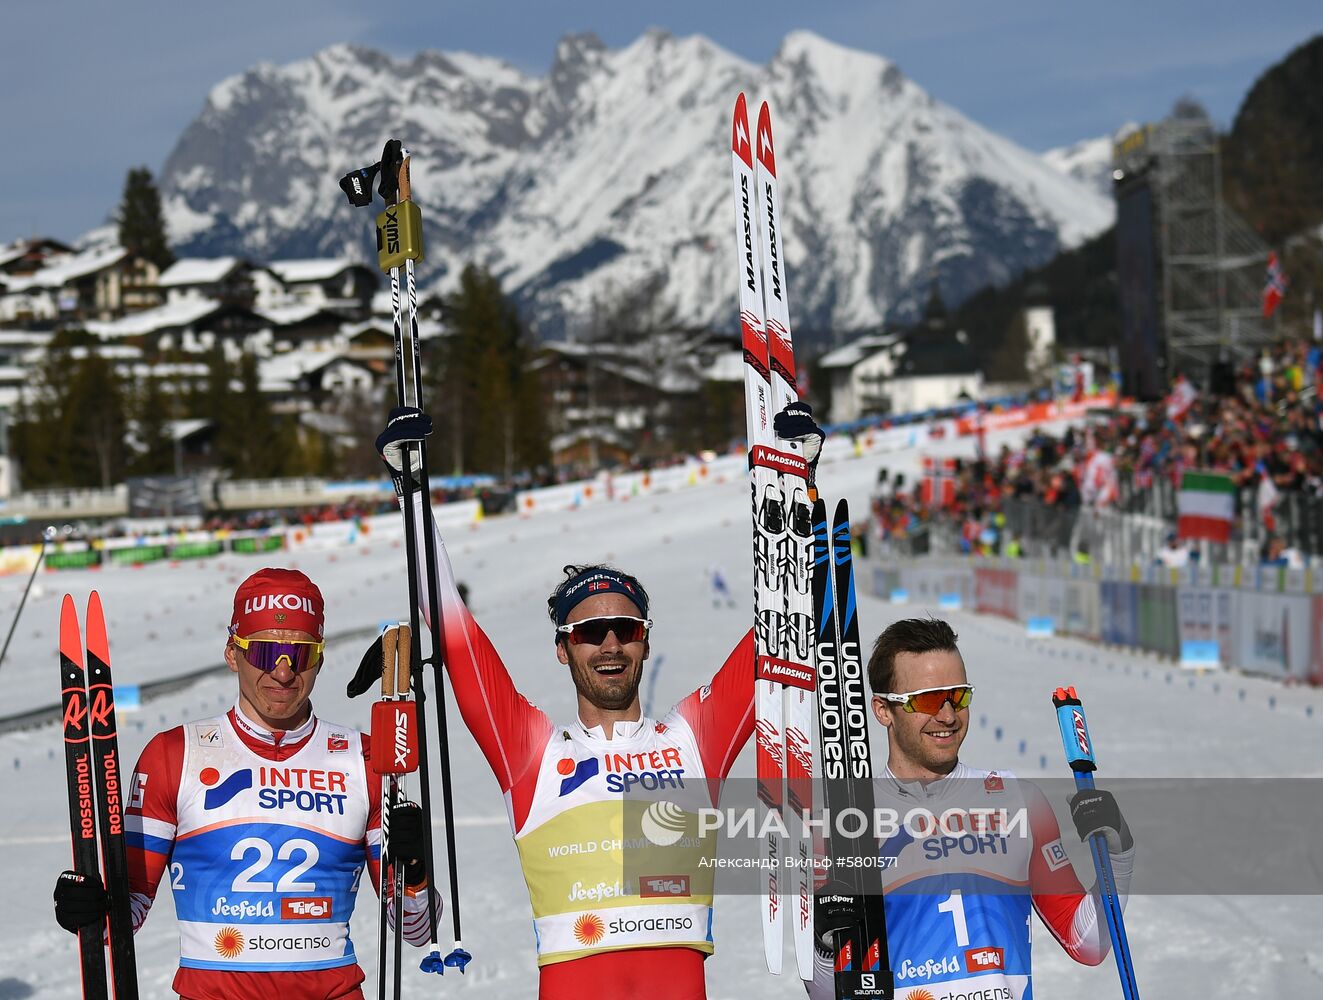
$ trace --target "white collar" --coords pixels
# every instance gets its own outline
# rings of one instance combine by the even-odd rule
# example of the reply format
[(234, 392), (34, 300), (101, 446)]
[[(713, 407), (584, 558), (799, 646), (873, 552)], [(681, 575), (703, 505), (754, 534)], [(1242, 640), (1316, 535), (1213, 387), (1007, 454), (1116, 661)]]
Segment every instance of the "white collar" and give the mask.
[(915, 779), (906, 781), (899, 778), (892, 772), (889, 766), (885, 769), (883, 777), (893, 786), (893, 790), (899, 794), (919, 799), (930, 799), (942, 797), (950, 788), (959, 786), (960, 780), (969, 777), (969, 770), (963, 762), (958, 761), (954, 769), (948, 774), (939, 778), (927, 781)]
[(604, 726), (589, 727), (580, 717), (576, 717), (576, 721), (581, 733), (589, 738), (605, 742), (612, 742), (616, 740), (627, 740), (635, 738), (643, 731), (645, 726), (650, 720), (641, 715), (638, 720), (618, 720), (614, 722), (611, 737), (605, 735)]
[(237, 699), (234, 708), (234, 718), (237, 727), (248, 735), (270, 745), (295, 743), (309, 735), (317, 723), (316, 716), (311, 710), (307, 720), (295, 729), (280, 732), (279, 740), (277, 740), (276, 733), (267, 729), (251, 719), (245, 714)]

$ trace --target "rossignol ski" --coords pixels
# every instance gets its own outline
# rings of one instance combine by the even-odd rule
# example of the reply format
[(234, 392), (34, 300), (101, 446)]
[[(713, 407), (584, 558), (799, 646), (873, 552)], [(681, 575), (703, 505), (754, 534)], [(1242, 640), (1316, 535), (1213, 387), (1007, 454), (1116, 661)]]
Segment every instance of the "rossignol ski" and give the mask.
[[(1105, 835), (1096, 833), (1088, 839), (1109, 933), (1124, 996), (1128, 1000), (1138, 1000), (1138, 989), (1115, 878), (1107, 849)], [(1093, 773), (1097, 768), (1092, 739), (1089, 734), (1083, 706), (1075, 687), (1057, 688), (1052, 698), (1068, 764), (1072, 770), (1077, 789), (1088, 790), (1095, 788)]]
[[(837, 503), (834, 522), (829, 529), (824, 501), (816, 500), (813, 510), (814, 534), (813, 590), (816, 637), (817, 700), (824, 817), (826, 822), (825, 878), (817, 891), (815, 906), (815, 934), (832, 945), (835, 993), (837, 1000), (891, 999), (894, 989), (887, 942), (880, 867), (876, 864), (879, 848), (873, 837), (874, 794), (866, 694), (855, 599), (848, 507), (844, 499)], [(869, 820), (860, 834), (847, 837), (836, 821), (845, 810), (857, 810)]]
[(111, 979), (115, 1000), (136, 1000), (138, 993), (131, 904), (128, 879), (123, 816), (125, 802), (106, 626), (99, 593), (92, 591), (87, 608), (86, 667), (83, 654), (84, 645), (72, 596), (65, 594), (61, 608), (59, 641), (64, 733), (74, 870), (85, 877), (102, 881), (108, 897), (107, 925), (87, 928), (78, 934), (83, 998), (107, 998), (105, 943), (109, 943)]
[[(424, 666), (430, 662), (434, 675), (444, 816), (454, 948), (443, 958), (440, 953), (434, 907), (428, 906), (430, 947), (419, 968), (442, 975), (448, 966), (463, 971), (472, 957), (462, 946), (450, 763), (442, 661), (441, 621), (437, 600), (435, 541), (432, 529), (426, 443), (421, 441), (403, 444), (403, 513), (412, 635), (419, 636), (420, 572), (427, 581), (428, 616), (431, 656), (421, 657), (421, 642), (414, 642), (411, 660), (412, 689), (418, 707), (416, 715), (419, 752), (419, 797), (424, 816), (425, 867), (429, 887), (436, 885), (430, 820), (432, 816), (425, 707)], [(389, 274), (392, 298), (397, 405), (421, 408), (421, 365), (417, 310), (415, 261), (423, 259), (423, 235), (421, 211), (411, 198), (410, 155), (399, 140), (388, 140), (379, 162), (344, 175), (339, 184), (354, 207), (371, 206), (373, 181), (379, 176), (378, 190), (387, 207), (375, 219), (379, 267)], [(400, 296), (400, 269), (405, 271), (407, 298), (407, 328)], [(415, 495), (422, 501), (415, 510)]]
[[(792, 442), (780, 448), (771, 428), (778, 392), (784, 396), (787, 371), (793, 380), (794, 362), (789, 347), (781, 274), (774, 275), (778, 293), (778, 344), (775, 364), (782, 369), (774, 384), (767, 330), (763, 283), (764, 225), (744, 93), (737, 97), (732, 124), (732, 174), (739, 284), (740, 323), (745, 367), (745, 390), (754, 543), (756, 680), (755, 685), (755, 731), (758, 798), (779, 822), (764, 823), (761, 913), (766, 963), (770, 972), (781, 973), (783, 946), (783, 889), (781, 881), (781, 830), (785, 830), (786, 722), (784, 684), (812, 690), (813, 674), (806, 657), (797, 661), (789, 640), (787, 604), (793, 558), (787, 530), (787, 492), (803, 486), (808, 467)], [(811, 795), (803, 776), (811, 776), (811, 731), (804, 731), (799, 714), (794, 746), (796, 806)], [(797, 900), (796, 915), (812, 904), (807, 891)], [(773, 228), (770, 244), (779, 261), (779, 244)], [(797, 929), (797, 959), (804, 973)], [(808, 970), (811, 977), (811, 941), (808, 937)]]

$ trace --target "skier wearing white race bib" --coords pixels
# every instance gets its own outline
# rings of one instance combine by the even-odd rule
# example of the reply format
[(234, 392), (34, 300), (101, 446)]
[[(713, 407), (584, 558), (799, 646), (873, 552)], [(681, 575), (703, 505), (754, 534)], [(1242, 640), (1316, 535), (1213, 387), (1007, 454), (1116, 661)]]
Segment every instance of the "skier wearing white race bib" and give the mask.
[[(366, 766), (367, 734), (316, 718), (310, 700), (324, 650), (324, 612), (321, 591), (300, 571), (270, 568), (254, 573), (237, 589), (224, 657), (238, 681), (237, 703), (226, 714), (159, 733), (145, 746), (133, 774), (125, 820), (134, 931), (144, 922), (163, 875), (171, 886), (180, 927), (181, 959), (172, 989), (187, 1000), (326, 1000), (364, 997), (358, 985), (364, 980), (347, 932), (361, 875), (366, 867), (373, 885), (379, 885), (381, 778)], [(404, 937), (416, 947), (428, 942), (427, 899), (432, 898), (439, 916), (442, 898), (428, 889), (424, 872), (421, 809), (394, 812), (391, 834), (393, 854), (405, 864)], [(56, 881), (56, 919), (68, 930), (105, 921), (106, 897), (100, 883), (66, 872)], [(388, 911), (392, 926), (397, 908), (391, 899)]]
[[(973, 691), (951, 627), (938, 619), (912, 619), (895, 622), (879, 635), (868, 664), (873, 714), (887, 730), (888, 765), (875, 780), (875, 806), (889, 821), (880, 851), (888, 948), (897, 1000), (1031, 1000), (1031, 938), (1034, 911), (1071, 958), (1088, 966), (1101, 963), (1111, 947), (1097, 890), (1085, 892), (1063, 848), (1057, 821), (1041, 789), (1007, 772), (973, 769), (957, 759), (967, 731)], [(1123, 907), (1132, 872), (1135, 844), (1112, 796), (1104, 790), (1074, 793), (1070, 810), (1081, 839), (1104, 832)], [(806, 984), (812, 1000), (834, 998), (833, 958), (825, 943), (819, 942), (813, 983)]]

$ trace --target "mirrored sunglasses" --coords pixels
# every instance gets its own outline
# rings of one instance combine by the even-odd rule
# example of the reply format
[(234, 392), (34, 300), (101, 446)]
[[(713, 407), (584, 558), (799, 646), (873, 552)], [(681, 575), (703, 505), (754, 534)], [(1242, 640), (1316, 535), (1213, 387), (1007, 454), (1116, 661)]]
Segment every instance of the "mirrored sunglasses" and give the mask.
[(247, 662), (257, 669), (267, 673), (274, 672), (283, 661), (288, 664), (293, 673), (297, 674), (314, 667), (320, 662), (325, 643), (320, 641), (256, 639), (232, 636), (231, 641), (242, 651)]
[(652, 624), (651, 620), (625, 616), (604, 616), (584, 619), (580, 621), (559, 626), (556, 633), (568, 636), (570, 643), (577, 644), (600, 645), (606, 641), (608, 633), (614, 633), (621, 644), (643, 641)]
[(919, 712), (930, 715), (936, 715), (948, 700), (957, 711), (968, 708), (972, 701), (973, 685), (960, 685), (950, 687), (932, 688), (903, 693), (886, 693), (879, 696), (891, 703), (902, 705), (905, 712), (910, 713)]

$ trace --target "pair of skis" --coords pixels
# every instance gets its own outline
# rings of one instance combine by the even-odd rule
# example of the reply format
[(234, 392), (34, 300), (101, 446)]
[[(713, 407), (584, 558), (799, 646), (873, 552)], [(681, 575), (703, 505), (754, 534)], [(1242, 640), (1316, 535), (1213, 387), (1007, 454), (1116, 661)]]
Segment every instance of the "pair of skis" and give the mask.
[[(420, 572), (426, 575), (431, 656), (423, 660), (419, 641), (412, 644), (410, 674), (417, 707), (417, 739), (419, 747), (419, 797), (424, 816), (425, 865), (429, 887), (436, 885), (430, 820), (432, 816), (425, 707), (424, 666), (430, 663), (434, 673), (451, 912), (455, 944), (444, 958), (440, 953), (434, 906), (428, 905), (430, 949), (420, 965), (421, 970), (442, 975), (447, 967), (463, 971), (472, 956), (462, 947), (449, 747), (443, 678), (441, 620), (437, 603), (436, 544), (431, 525), (430, 490), (425, 440), (403, 444), (404, 493), (402, 500), (412, 635), (419, 636)], [(373, 180), (381, 178), (377, 190), (386, 205), (375, 221), (379, 266), (389, 274), (392, 300), (397, 406), (421, 408), (421, 368), (415, 261), (423, 259), (423, 234), (420, 208), (411, 200), (410, 155), (399, 140), (387, 141), (380, 161), (344, 175), (339, 184), (353, 206), (366, 207), (373, 203)], [(408, 304), (402, 304), (400, 294), (400, 270), (404, 270)], [(421, 494), (421, 517), (415, 509), (414, 497)]]
[(892, 998), (894, 989), (886, 931), (881, 870), (876, 864), (879, 849), (869, 821), (863, 831), (850, 836), (842, 832), (835, 818), (849, 811), (872, 818), (875, 806), (867, 703), (854, 582), (848, 508), (845, 500), (838, 501), (832, 524), (828, 524), (825, 503), (819, 498), (813, 507), (813, 584), (818, 721), (824, 812), (826, 823), (825, 877), (815, 900), (815, 934), (832, 947), (835, 998)]
[(778, 821), (763, 823), (761, 912), (765, 957), (770, 972), (782, 972), (785, 895), (781, 880), (781, 830), (798, 829), (792, 915), (796, 960), (801, 978), (812, 979), (813, 927), (812, 845), (803, 823), (785, 824), (786, 791), (793, 816), (802, 818), (812, 809), (814, 691), (811, 559), (812, 534), (807, 465), (797, 443), (777, 441), (772, 428), (772, 416), (798, 397), (780, 232), (778, 186), (769, 107), (761, 105), (756, 133), (750, 134), (745, 94), (739, 94), (733, 114), (731, 148), (741, 334), (743, 349), (754, 543), (756, 680), (755, 684), (757, 797)]
[(125, 786), (117, 739), (117, 728), (105, 617), (98, 592), (92, 591), (87, 606), (86, 663), (83, 656), (84, 644), (74, 599), (66, 593), (61, 606), (59, 644), (65, 754), (74, 871), (88, 879), (103, 882), (109, 901), (107, 923), (82, 929), (78, 935), (83, 1000), (107, 1000), (108, 994), (105, 940), (109, 943), (111, 981), (115, 1000), (137, 1000), (138, 990), (124, 830)]

